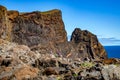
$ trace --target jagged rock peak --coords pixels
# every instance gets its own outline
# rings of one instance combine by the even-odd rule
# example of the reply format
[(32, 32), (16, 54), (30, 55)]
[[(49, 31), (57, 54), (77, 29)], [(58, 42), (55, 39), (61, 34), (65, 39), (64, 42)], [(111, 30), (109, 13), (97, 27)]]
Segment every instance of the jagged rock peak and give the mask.
[[(99, 42), (97, 38), (97, 36), (86, 30), (82, 30), (78, 28), (76, 28), (73, 32), (71, 38), (71, 42), (76, 44), (77, 45), (76, 49), (77, 49), (79, 53), (85, 53), (83, 54), (81, 54), (81, 58), (82, 56), (83, 55), (85, 57), (88, 57), (89, 59), (93, 58), (91, 59), (100, 59), (98, 58), (103, 59), (107, 58), (107, 55), (105, 50), (101, 44)], [(85, 56), (86, 52), (88, 54)]]
[[(79, 28), (75, 28), (73, 32), (71, 37), (71, 41), (77, 43), (85, 41), (85, 42), (89, 42), (93, 35), (94, 38), (95, 36), (97, 40), (97, 38), (98, 37), (87, 30), (82, 30)], [(97, 42), (98, 42), (99, 41), (97, 41)]]

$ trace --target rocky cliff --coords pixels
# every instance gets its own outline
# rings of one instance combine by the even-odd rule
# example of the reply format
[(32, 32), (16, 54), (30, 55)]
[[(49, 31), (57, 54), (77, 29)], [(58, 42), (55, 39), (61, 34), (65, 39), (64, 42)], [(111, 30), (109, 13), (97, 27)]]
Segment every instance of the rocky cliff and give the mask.
[(76, 48), (78, 52), (76, 52), (80, 54), (78, 54), (79, 58), (81, 56), (85, 58), (94, 59), (103, 59), (107, 58), (107, 56), (105, 50), (101, 44), (99, 42), (97, 38), (97, 36), (86, 30), (83, 30), (83, 31), (78, 28), (77, 28), (73, 31), (71, 39), (72, 44), (73, 42), (75, 46), (74, 48)]
[(71, 40), (67, 42), (67, 35), (64, 24), (62, 19), (62, 15), (61, 11), (56, 9), (51, 11), (43, 12), (36, 11), (28, 13), (22, 13), (13, 10), (9, 11), (4, 7), (0, 5), (0, 80), (120, 80), (120, 60), (118, 59), (108, 59), (105, 50), (102, 45), (98, 42), (97, 36), (86, 30), (82, 30), (76, 27), (71, 36)]
[(18, 11), (10, 10), (12, 11), (7, 11), (6, 7), (0, 6), (0, 31), (0, 37), (5, 40), (6, 40), (20, 44), (26, 45), (30, 47), (32, 51), (33, 50), (37, 50), (42, 54), (48, 53), (53, 53), (61, 55), (65, 57), (72, 58), (79, 58), (83, 60), (86, 59), (103, 59), (107, 58), (106, 52), (105, 51), (101, 44), (99, 42), (96, 36), (88, 31), (83, 31), (77, 28), (73, 31), (70, 42), (67, 41), (67, 34), (65, 30), (64, 23), (63, 23), (61, 11), (56, 9), (51, 11), (43, 12), (36, 11), (29, 13), (19, 13)]

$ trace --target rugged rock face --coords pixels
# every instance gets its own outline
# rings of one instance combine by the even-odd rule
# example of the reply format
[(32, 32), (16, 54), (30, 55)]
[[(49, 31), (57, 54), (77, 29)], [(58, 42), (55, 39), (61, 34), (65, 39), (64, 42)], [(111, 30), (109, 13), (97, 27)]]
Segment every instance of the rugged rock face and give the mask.
[(99, 42), (96, 36), (88, 31), (83, 31), (77, 28), (73, 31), (70, 42), (67, 41), (67, 36), (62, 18), (61, 11), (56, 9), (57, 10), (53, 10), (45, 12), (41, 12), (37, 11), (29, 13), (20, 13), (17, 11), (7, 11), (7, 9), (6, 8), (1, 6), (0, 9), (0, 27), (1, 29), (0, 34), (1, 38), (9, 41), (16, 42), (16, 43), (29, 46), (32, 49), (30, 50), (35, 50), (40, 51), (38, 52), (42, 54), (49, 53), (49, 54), (52, 53), (59, 54), (60, 56), (64, 56), (64, 57), (76, 59), (77, 58), (81, 58), (82, 60), (91, 59), (89, 60), (96, 59), (103, 59), (107, 58), (105, 50)]
[(16, 42), (20, 44), (24, 44), (30, 46), (34, 46), (40, 44), (38, 43), (46, 44), (53, 43), (57, 44), (67, 41), (66, 35), (66, 31), (65, 31), (63, 22), (61, 16), (61, 12), (58, 10), (51, 10), (53, 11), (45, 12), (46, 13), (38, 12), (26, 13), (18, 15), (14, 20), (13, 18), (13, 25), (12, 29), (13, 37), (12, 41)]
[(11, 35), (12, 30), (12, 26), (10, 20), (8, 18), (8, 14), (7, 16), (8, 12), (7, 9), (5, 7), (1, 6), (0, 7), (0, 38), (10, 41), (11, 41), (11, 39), (12, 33)]
[(72, 44), (73, 42), (75, 46), (75, 47), (77, 50), (79, 54), (77, 54), (81, 57), (85, 56), (84, 57), (84, 58), (95, 59), (100, 59), (98, 58), (103, 59), (107, 58), (106, 52), (105, 51), (103, 47), (99, 42), (97, 38), (97, 36), (86, 30), (83, 30), (83, 31), (78, 28), (77, 28), (73, 31), (71, 39)]
[(7, 9), (5, 7), (1, 6), (0, 7), (0, 37), (2, 38), (6, 38), (7, 26), (8, 26), (7, 23)]

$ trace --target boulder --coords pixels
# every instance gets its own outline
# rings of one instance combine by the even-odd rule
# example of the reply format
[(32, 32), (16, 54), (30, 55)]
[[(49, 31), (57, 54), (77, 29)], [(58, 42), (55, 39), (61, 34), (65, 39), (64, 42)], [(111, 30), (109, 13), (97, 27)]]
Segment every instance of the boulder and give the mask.
[(44, 70), (43, 74), (48, 76), (49, 75), (58, 75), (58, 71), (54, 68), (52, 67), (48, 67)]

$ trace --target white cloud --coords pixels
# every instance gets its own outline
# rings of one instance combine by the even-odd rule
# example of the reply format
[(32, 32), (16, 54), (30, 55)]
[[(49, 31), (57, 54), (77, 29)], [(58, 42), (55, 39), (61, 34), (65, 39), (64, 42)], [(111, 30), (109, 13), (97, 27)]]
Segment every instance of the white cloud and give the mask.
[(68, 40), (69, 42), (71, 38), (71, 36), (70, 35), (67, 36)]
[[(99, 36), (98, 39), (103, 46), (108, 46), (112, 45), (110, 46), (115, 45), (120, 45), (120, 39), (114, 38), (115, 37), (107, 38), (102, 38), (102, 36)], [(70, 41), (71, 36), (70, 35), (66, 36), (68, 37), (68, 41)], [(97, 36), (98, 36), (98, 35), (97, 34)]]
[(106, 46), (113, 45), (120, 45), (120, 39), (117, 39), (113, 37), (109, 38), (99, 38), (99, 42), (100, 41), (102, 45)]

